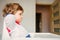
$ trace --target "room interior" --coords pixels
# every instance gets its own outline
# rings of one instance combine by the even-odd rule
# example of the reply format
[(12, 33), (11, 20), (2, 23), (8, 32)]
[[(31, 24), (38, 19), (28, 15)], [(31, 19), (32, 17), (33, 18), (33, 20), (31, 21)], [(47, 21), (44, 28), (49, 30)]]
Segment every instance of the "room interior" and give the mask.
[[(43, 33), (41, 32), (47, 33), (51, 33), (58, 34), (59, 36), (60, 32), (60, 10), (59, 12), (60, 8), (59, 10), (60, 6), (60, 2), (59, 4), (60, 1), (58, 0), (36, 0), (36, 32), (39, 33)], [(38, 15), (37, 17), (37, 14), (42, 14), (40, 16)], [(38, 16), (39, 16), (39, 17), (38, 18)], [(37, 27), (37, 25), (38, 25), (38, 26)]]
[[(55, 4), (59, 3), (59, 7), (57, 8), (57, 11), (58, 11), (58, 8), (60, 7), (60, 3), (59, 2), (60, 2), (60, 1), (58, 2), (57, 0), (55, 1), (55, 0), (0, 0), (0, 4), (1, 6), (0, 6), (0, 26), (1, 26), (0, 28), (0, 40), (2, 40), (2, 29), (4, 28), (2, 26), (4, 26), (2, 25), (3, 24), (2, 10), (6, 3), (10, 3), (10, 2), (17, 2), (22, 5), (25, 11), (24, 12), (23, 16), (24, 16), (23, 21), (22, 23), (24, 27), (27, 29), (27, 31), (29, 32), (32, 38), (28, 38), (28, 39), (25, 38), (21, 38), (21, 40), (27, 40), (30, 39), (30, 40), (60, 40), (60, 24), (59, 23), (60, 23), (60, 21), (59, 20), (56, 20), (57, 18), (60, 19), (60, 11), (55, 13), (55, 11), (53, 10), (53, 8), (56, 10), (55, 8), (56, 6)], [(54, 16), (57, 16), (57, 17), (54, 17)], [(53, 15), (54, 12), (55, 14)], [(59, 27), (57, 28), (57, 26)], [(58, 35), (56, 35), (57, 33)], [(55, 19), (53, 20), (53, 19)], [(60, 10), (60, 9), (59, 9)], [(58, 15), (59, 15), (59, 16)], [(39, 17), (40, 16), (40, 17)], [(56, 38), (56, 39), (55, 38)]]

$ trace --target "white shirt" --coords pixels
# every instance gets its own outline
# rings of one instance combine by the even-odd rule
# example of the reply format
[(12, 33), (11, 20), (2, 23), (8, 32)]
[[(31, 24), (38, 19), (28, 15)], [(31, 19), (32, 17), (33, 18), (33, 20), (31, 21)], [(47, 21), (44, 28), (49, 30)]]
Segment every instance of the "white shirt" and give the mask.
[[(13, 39), (24, 37), (25, 38), (28, 33), (24, 27), (20, 24), (17, 24), (15, 21), (15, 16), (11, 14), (8, 14), (4, 19), (3, 32), (2, 36), (2, 40), (15, 40)], [(8, 32), (7, 27), (10, 29), (10, 32)]]

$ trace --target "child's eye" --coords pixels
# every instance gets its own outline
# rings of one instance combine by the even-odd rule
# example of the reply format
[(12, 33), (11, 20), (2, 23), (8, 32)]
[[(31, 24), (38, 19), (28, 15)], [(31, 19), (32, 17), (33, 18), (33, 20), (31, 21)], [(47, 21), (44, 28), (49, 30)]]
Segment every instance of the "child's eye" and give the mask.
[(22, 13), (19, 14), (22, 15)]

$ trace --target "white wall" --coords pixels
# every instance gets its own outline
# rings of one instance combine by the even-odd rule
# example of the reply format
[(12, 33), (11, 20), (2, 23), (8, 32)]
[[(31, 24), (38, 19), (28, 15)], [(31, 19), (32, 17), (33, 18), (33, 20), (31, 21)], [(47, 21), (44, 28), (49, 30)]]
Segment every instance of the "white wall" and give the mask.
[[(2, 14), (2, 10), (7, 3), (10, 3), (17, 2), (24, 8), (23, 21), (22, 23), (25, 28), (26, 28), (28, 32), (35, 32), (35, 0), (0, 0), (0, 34), (1, 36), (3, 25), (3, 19)], [(0, 36), (0, 38), (1, 38), (1, 37)]]
[(56, 0), (37, 0), (35, 1), (39, 4), (51, 4)]

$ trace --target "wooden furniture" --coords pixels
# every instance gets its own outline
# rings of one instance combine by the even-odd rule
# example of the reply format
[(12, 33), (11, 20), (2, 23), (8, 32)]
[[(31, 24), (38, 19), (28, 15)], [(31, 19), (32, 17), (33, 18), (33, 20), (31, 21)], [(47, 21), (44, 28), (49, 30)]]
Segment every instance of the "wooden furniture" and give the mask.
[(51, 32), (56, 34), (60, 34), (60, 0), (55, 0), (53, 4), (52, 5), (52, 11), (51, 22)]

